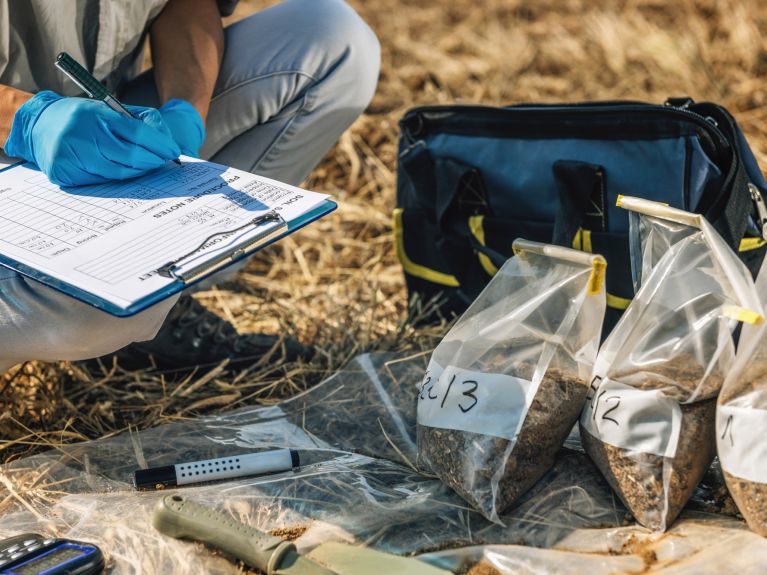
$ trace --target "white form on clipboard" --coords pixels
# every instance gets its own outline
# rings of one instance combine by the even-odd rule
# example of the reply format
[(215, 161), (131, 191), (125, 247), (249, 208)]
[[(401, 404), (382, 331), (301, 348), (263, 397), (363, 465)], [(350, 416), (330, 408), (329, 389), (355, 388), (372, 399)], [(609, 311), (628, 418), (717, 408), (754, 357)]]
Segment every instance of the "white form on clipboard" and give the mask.
[(229, 167), (182, 156), (180, 165), (172, 162), (139, 178), (74, 188), (60, 188), (33, 166), (21, 164), (0, 173), (0, 263), (117, 315), (129, 315), (170, 295), (247, 253), (332, 210), (335, 206), (326, 195), (308, 191)]

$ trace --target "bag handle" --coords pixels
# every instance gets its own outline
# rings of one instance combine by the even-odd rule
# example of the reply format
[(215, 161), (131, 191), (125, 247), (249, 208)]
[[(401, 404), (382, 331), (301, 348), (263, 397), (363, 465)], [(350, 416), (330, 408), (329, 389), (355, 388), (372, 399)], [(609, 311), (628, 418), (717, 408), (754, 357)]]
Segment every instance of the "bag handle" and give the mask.
[[(400, 154), (399, 165), (414, 187), (424, 191), (423, 198), (424, 203), (420, 206), (438, 228), (441, 236), (435, 247), (441, 254), (451, 274), (457, 279), (459, 295), (469, 303), (474, 299), (466, 294), (478, 293), (486, 283), (481, 273), (476, 273), (478, 264), (476, 252), (482, 253), (496, 265), (500, 265), (505, 259), (497, 253), (483, 245), (474, 237), (469, 226), (468, 214), (463, 214), (456, 200), (463, 184), (470, 183), (475, 186), (483, 186), (480, 173), (476, 168), (447, 158), (434, 159), (423, 141), (416, 141)], [(476, 204), (475, 211), (480, 212), (483, 207), (481, 200), (474, 189), (472, 205)], [(489, 214), (489, 207), (484, 201), (484, 211)]]
[(733, 116), (725, 109), (715, 104), (707, 103), (696, 104), (690, 99), (686, 107), (708, 119), (722, 132), (732, 148), (730, 163), (723, 187), (725, 193), (717, 195), (708, 205), (703, 204), (696, 207), (696, 211), (703, 213), (731, 248), (737, 252), (748, 226), (749, 216), (754, 216), (754, 221), (760, 221), (749, 186), (751, 182), (744, 160), (748, 151), (743, 148), (745, 141)]
[(602, 166), (574, 160), (557, 160), (552, 167), (553, 174), (559, 193), (560, 204), (555, 219), (552, 243), (570, 248), (578, 231), (583, 225), (590, 208), (598, 209), (601, 214), (602, 222), (599, 231), (606, 229), (606, 200), (604, 186), (605, 171)]

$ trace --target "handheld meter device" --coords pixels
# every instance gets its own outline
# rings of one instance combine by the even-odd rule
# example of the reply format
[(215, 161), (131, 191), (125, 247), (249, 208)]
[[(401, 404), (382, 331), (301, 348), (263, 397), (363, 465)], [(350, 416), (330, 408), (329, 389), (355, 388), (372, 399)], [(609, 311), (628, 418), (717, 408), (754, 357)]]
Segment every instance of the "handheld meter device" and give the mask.
[(0, 575), (97, 575), (102, 573), (105, 564), (103, 555), (99, 548), (92, 544), (64, 539), (44, 538), (40, 535), (27, 533), (0, 541)]

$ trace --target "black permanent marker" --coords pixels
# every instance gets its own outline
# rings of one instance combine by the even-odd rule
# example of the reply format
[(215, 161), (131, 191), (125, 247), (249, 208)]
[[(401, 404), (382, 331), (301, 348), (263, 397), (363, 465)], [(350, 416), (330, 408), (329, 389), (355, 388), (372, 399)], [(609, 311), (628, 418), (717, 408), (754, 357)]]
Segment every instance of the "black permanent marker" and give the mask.
[(300, 465), (300, 459), (297, 451), (290, 449), (280, 449), (198, 461), (182, 463), (160, 467), (136, 470), (133, 478), (134, 486), (138, 489), (142, 490), (181, 486), (190, 484), (274, 473), (298, 469)]

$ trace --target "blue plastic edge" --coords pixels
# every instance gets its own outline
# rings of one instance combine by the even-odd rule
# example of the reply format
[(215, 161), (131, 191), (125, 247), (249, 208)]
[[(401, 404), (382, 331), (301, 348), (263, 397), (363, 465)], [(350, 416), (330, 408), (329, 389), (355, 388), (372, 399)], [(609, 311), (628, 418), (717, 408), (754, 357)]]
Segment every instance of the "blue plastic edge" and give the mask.
[(0, 168), (0, 172), (3, 172), (24, 164), (26, 162), (22, 160), (11, 164), (3, 168)]

